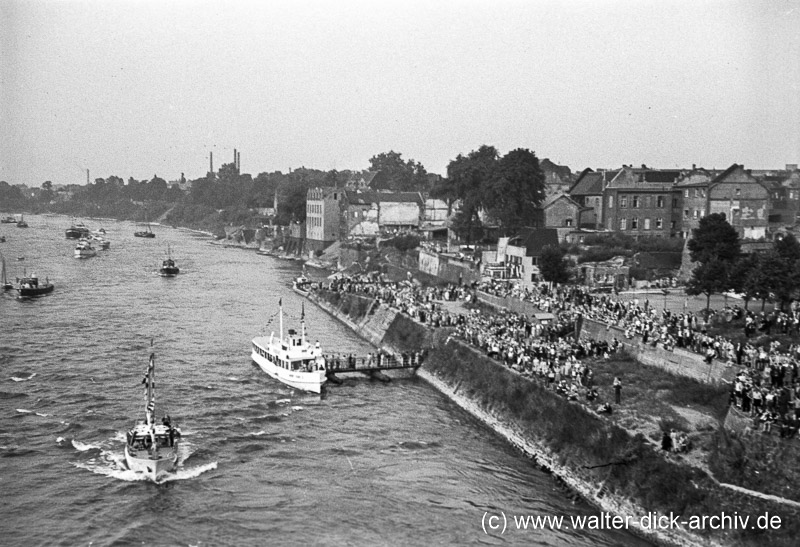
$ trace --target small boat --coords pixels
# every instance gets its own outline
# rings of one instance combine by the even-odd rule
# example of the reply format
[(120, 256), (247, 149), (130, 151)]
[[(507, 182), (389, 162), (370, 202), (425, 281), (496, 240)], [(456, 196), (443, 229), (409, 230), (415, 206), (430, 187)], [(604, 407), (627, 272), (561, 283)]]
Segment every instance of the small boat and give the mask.
[(293, 290), (299, 294), (303, 296), (307, 296), (311, 288), (311, 281), (306, 277), (305, 273), (304, 272), (293, 281)]
[(0, 288), (4, 291), (13, 289), (13, 284), (8, 281), (7, 276), (6, 263), (4, 257), (0, 253), (0, 260), (2, 263), (2, 268), (0, 271)]
[(256, 337), (252, 340), (252, 359), (265, 372), (274, 378), (285, 384), (295, 388), (320, 394), (326, 379), (326, 372), (325, 361), (318, 342), (313, 345), (308, 342), (306, 338), (304, 315), (304, 308), (301, 314), (300, 327), (300, 334), (293, 329), (288, 329), (288, 334), (284, 339), (283, 330), (283, 322), (282, 301), (279, 301), (279, 336), (275, 337), (274, 331), (269, 337), (264, 336)]
[(98, 248), (102, 250), (106, 250), (110, 249), (110, 241), (101, 236), (97, 235), (92, 235), (91, 240)]
[(19, 228), (27, 228), (29, 227), (27, 222), (24, 219), (24, 215), (23, 217), (22, 214), (20, 219), (16, 224), (16, 226)]
[(160, 424), (155, 424), (155, 389), (154, 370), (155, 360), (154, 353), (151, 353), (148, 368), (142, 383), (145, 383), (145, 420), (139, 420), (127, 433), (124, 453), (127, 466), (133, 471), (144, 474), (155, 482), (165, 474), (173, 471), (177, 467), (180, 429), (171, 423), (169, 415), (164, 415)]
[(146, 212), (145, 214), (145, 224), (144, 222), (145, 229), (134, 232), (134, 237), (151, 238), (155, 238), (155, 234), (152, 231), (146, 217)]
[(18, 222), (15, 216), (8, 216), (1, 219), (0, 218), (0, 223), (4, 223), (15, 224)]
[(77, 244), (75, 248), (74, 253), (75, 258), (87, 258), (95, 256), (97, 254), (95, 249), (87, 239), (81, 239)]
[(0, 243), (6, 242), (6, 237), (4, 236), (0, 236)]
[(175, 261), (171, 257), (170, 248), (168, 244), (168, 257), (162, 263), (162, 265), (159, 270), (159, 274), (163, 277), (174, 277), (178, 275), (180, 270), (175, 264)]
[(40, 283), (38, 277), (34, 273), (31, 277), (25, 276), (21, 279), (18, 279), (19, 284), (17, 290), (20, 297), (29, 297), (38, 296), (50, 293), (54, 290), (54, 285), (50, 283), (47, 277), (44, 283)]
[(81, 223), (74, 223), (65, 231), (66, 239), (79, 239), (90, 236), (90, 231), (88, 227)]

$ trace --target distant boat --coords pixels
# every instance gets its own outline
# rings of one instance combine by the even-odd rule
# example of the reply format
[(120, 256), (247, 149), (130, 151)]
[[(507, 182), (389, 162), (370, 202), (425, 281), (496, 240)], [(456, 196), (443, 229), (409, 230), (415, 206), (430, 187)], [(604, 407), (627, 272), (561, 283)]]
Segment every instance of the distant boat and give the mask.
[(13, 289), (13, 284), (9, 282), (7, 278), (7, 274), (6, 263), (4, 257), (0, 253), (0, 261), (2, 261), (2, 268), (0, 271), (0, 287), (4, 291)]
[(176, 265), (174, 260), (171, 257), (170, 248), (168, 244), (168, 257), (162, 263), (159, 273), (162, 277), (174, 277), (178, 275), (180, 270)]
[(65, 231), (66, 239), (78, 239), (90, 236), (90, 231), (88, 227), (81, 223), (74, 224)]
[(282, 301), (279, 301), (279, 320), (280, 326), (279, 337), (275, 337), (273, 332), (269, 337), (263, 336), (257, 337), (252, 340), (252, 359), (266, 373), (285, 384), (295, 388), (320, 394), (326, 379), (325, 361), (318, 343), (312, 346), (306, 339), (304, 316), (304, 310), (301, 315), (301, 330), (299, 334), (293, 329), (288, 329), (288, 336), (284, 339), (283, 332), (283, 324)]
[(22, 214), (20, 219), (16, 224), (16, 226), (19, 228), (27, 228), (29, 227), (27, 222), (24, 220), (24, 216)]
[(75, 248), (74, 253), (75, 258), (89, 258), (95, 256), (97, 254), (95, 249), (88, 240), (82, 239), (77, 243)]
[(4, 236), (0, 236), (0, 242), (6, 242), (6, 237)]
[(90, 239), (99, 249), (104, 250), (108, 250), (110, 247), (110, 241), (104, 237), (99, 235), (95, 235), (93, 234)]
[(1, 219), (0, 218), (0, 223), (11, 223), (15, 224), (18, 222), (15, 216), (8, 216)]
[(146, 230), (142, 230), (134, 232), (134, 237), (151, 238), (155, 238), (155, 234), (151, 230), (149, 222), (147, 220), (147, 215), (145, 211), (145, 221), (144, 225)]
[(137, 421), (133, 428), (127, 432), (124, 454), (128, 468), (138, 473), (142, 473), (155, 482), (163, 475), (174, 470), (177, 466), (180, 429), (172, 424), (169, 416), (165, 414), (161, 424), (156, 424), (155, 403), (154, 356), (151, 352), (148, 368), (142, 383), (145, 383), (145, 419)]
[(38, 296), (50, 293), (54, 290), (54, 285), (50, 283), (47, 278), (44, 283), (41, 284), (37, 276), (34, 273), (31, 277), (26, 276), (21, 279), (18, 279), (19, 284), (17, 288), (20, 297), (29, 297)]

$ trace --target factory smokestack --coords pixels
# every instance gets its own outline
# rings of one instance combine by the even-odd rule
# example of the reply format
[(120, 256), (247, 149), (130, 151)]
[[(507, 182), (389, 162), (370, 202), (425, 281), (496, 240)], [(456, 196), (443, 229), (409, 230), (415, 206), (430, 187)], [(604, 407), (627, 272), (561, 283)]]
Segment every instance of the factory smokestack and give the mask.
[(210, 170), (209, 168), (210, 173), (212, 173), (214, 172), (213, 167), (213, 152), (211, 152), (209, 153), (210, 163)]
[(236, 161), (236, 165), (237, 171), (240, 171), (241, 169), (240, 160), (241, 156), (241, 152), (238, 152), (237, 154)]
[(234, 158), (232, 159), (234, 159), (233, 163), (234, 167), (237, 167), (237, 151), (235, 148), (233, 152)]
[(90, 170), (88, 169), (86, 169), (86, 180), (88, 186), (90, 183)]

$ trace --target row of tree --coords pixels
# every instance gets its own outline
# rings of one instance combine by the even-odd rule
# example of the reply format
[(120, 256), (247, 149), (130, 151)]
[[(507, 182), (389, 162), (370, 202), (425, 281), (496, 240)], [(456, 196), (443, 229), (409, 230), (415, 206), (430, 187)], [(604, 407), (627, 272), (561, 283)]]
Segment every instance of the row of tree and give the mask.
[(708, 309), (712, 295), (733, 291), (742, 295), (747, 306), (751, 300), (762, 300), (762, 306), (768, 299), (780, 304), (782, 310), (790, 303), (800, 297), (800, 245), (794, 235), (790, 234), (775, 240), (771, 249), (761, 252), (743, 255), (738, 233), (727, 221), (722, 213), (708, 215), (700, 220), (699, 226), (693, 230), (692, 237), (687, 244), (691, 260), (697, 263), (687, 284), (686, 293), (692, 295), (706, 294)]

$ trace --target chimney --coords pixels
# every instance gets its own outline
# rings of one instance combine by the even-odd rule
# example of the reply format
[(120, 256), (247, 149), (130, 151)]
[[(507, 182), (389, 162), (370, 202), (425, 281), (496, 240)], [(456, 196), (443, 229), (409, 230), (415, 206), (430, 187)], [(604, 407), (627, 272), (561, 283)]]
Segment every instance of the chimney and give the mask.
[(212, 174), (214, 172), (213, 169), (213, 152), (210, 152), (209, 154), (210, 162), (210, 166), (209, 170)]
[(237, 151), (238, 150), (234, 149), (233, 154), (234, 155), (234, 159), (233, 164), (235, 168), (237, 165)]
[(241, 153), (240, 151), (237, 153), (236, 164), (237, 171), (240, 171), (241, 167), (240, 161), (241, 157)]
[(86, 169), (86, 177), (87, 185), (91, 184), (90, 183), (90, 173), (89, 169)]

